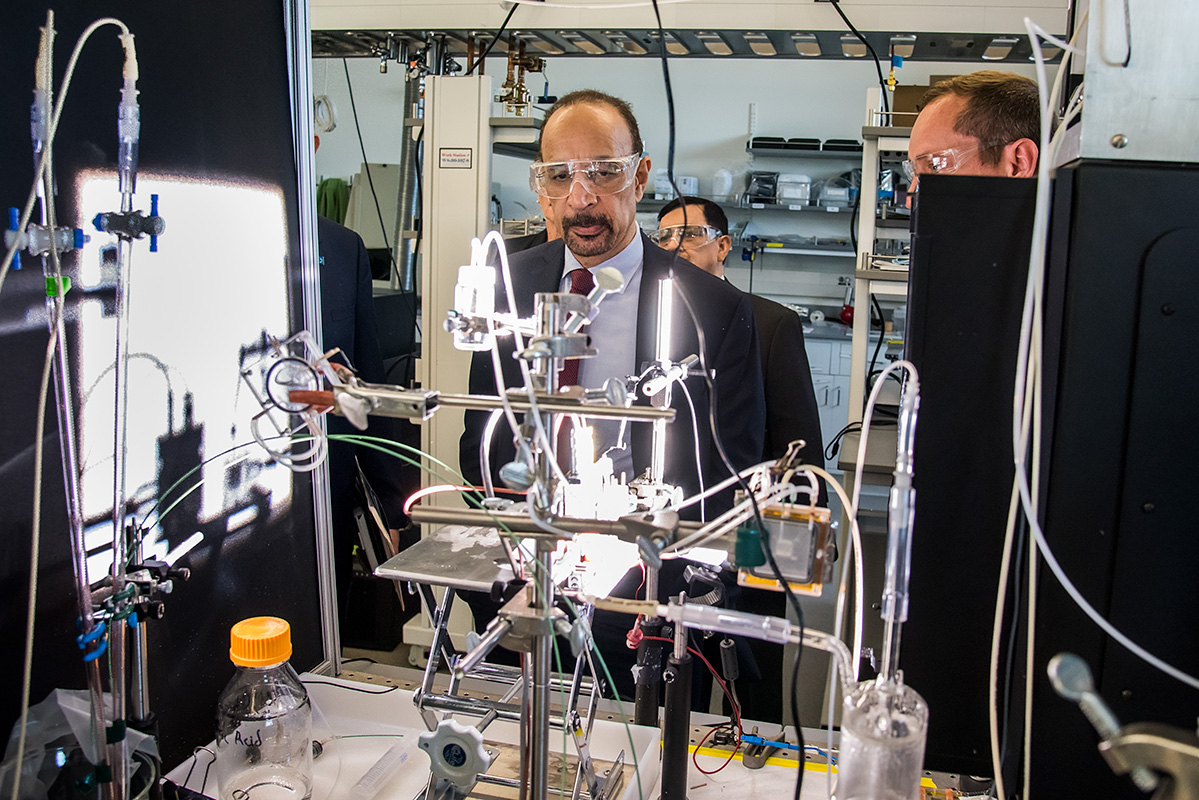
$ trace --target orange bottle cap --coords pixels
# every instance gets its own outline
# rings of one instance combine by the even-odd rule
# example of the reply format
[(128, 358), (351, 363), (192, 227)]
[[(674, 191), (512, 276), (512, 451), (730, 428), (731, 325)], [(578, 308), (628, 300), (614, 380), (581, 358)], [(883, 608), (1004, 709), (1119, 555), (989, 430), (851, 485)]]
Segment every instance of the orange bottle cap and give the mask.
[(289, 622), (276, 617), (262, 616), (243, 620), (235, 624), (231, 629), (231, 639), (230, 658), (235, 665), (248, 667), (266, 667), (286, 661), (292, 653)]

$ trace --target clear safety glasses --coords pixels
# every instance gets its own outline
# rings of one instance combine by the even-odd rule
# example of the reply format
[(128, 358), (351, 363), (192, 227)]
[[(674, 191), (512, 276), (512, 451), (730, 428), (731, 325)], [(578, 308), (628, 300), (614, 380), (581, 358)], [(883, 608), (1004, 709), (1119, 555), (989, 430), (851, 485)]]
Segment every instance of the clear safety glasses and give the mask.
[(957, 171), (966, 164), (969, 158), (981, 151), (991, 149), (997, 145), (980, 145), (975, 147), (957, 148), (951, 148), (920, 155), (912, 159), (903, 161), (904, 172), (909, 182), (914, 182), (919, 175), (936, 174), (951, 174)]
[(642, 158), (642, 154), (632, 154), (624, 157), (607, 159), (584, 159), (559, 162), (535, 162), (530, 167), (530, 188), (539, 195), (551, 199), (560, 199), (568, 196), (576, 180), (592, 195), (612, 195), (627, 189), (634, 181), (637, 166)]
[(664, 248), (677, 247), (683, 244), (694, 246), (701, 246), (714, 241), (723, 235), (718, 229), (707, 225), (676, 225), (661, 228), (647, 234), (651, 241)]

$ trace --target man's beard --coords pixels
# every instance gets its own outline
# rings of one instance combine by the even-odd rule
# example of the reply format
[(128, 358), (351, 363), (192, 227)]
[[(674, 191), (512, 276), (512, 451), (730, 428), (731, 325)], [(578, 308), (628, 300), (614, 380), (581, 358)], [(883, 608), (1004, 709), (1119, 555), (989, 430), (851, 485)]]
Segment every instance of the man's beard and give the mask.
[[(607, 253), (616, 246), (616, 235), (611, 220), (604, 216), (584, 213), (571, 217), (564, 218), (562, 224), (564, 238), (572, 253), (578, 256), (595, 256)], [(575, 232), (576, 227), (602, 226), (602, 230), (595, 235), (583, 237)]]

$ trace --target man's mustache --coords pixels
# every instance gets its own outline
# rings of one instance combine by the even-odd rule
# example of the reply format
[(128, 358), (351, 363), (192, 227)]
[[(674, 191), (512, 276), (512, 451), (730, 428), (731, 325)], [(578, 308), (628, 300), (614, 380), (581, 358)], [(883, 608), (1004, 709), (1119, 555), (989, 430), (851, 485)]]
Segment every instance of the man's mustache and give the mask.
[(610, 221), (604, 216), (592, 214), (580, 214), (573, 217), (567, 217), (563, 219), (563, 228), (599, 226), (611, 227)]

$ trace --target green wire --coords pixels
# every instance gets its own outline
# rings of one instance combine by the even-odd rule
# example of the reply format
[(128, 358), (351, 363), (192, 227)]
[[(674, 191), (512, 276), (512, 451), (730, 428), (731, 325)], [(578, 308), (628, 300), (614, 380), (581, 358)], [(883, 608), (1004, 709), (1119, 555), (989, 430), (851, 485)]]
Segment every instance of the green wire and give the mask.
[[(422, 450), (389, 439), (359, 434), (333, 434), (326, 437), (332, 441), (346, 441), (390, 455), (441, 480), (446, 479), (434, 469), (405, 456), (403, 452), (413, 453), (443, 469), (460, 480), (462, 484), (470, 485), (462, 473)], [(465, 500), (488, 512), (493, 523), (519, 548), (520, 538), (502, 521), (482, 505), (482, 493), (473, 491), (461, 493)], [(627, 715), (623, 712), (623, 704), (617, 696), (618, 712), (625, 728), (638, 786), (638, 796), (644, 798), (636, 749)], [(173, 483), (161, 496), (167, 495), (204, 466), (214, 460), (256, 442), (247, 442), (228, 449), (194, 467)], [(615, 682), (587, 625), (590, 646), (609, 684), (615, 688)], [(201, 479), (159, 514), (155, 524), (161, 524), (162, 519), (184, 499), (202, 485), (206, 479)], [(564, 675), (560, 650), (556, 636), (552, 636), (551, 642), (558, 673)], [(566, 792), (566, 762), (563, 756), (560, 773), (562, 793)], [(560, 682), (559, 694), (564, 716), (568, 712), (565, 707), (566, 693)], [(549, 600), (534, 581), (541, 603), (548, 606)], [(577, 619), (582, 619), (577, 608), (569, 598), (565, 598)], [(563, 725), (563, 755), (568, 749), (567, 730)], [(530, 562), (535, 570), (542, 568), (540, 562), (535, 558)], [(303, 434), (293, 437), (298, 441), (313, 438), (309, 435)], [(154, 513), (162, 499), (146, 515)], [(147, 530), (143, 525), (139, 530), (139, 537)]]
[[(637, 751), (632, 735), (628, 717), (624, 712), (624, 705), (617, 693), (616, 698), (617, 709), (626, 732), (626, 737), (629, 743), (631, 756), (638, 788), (638, 796), (644, 800), (645, 796), (641, 781)], [(588, 625), (586, 629), (590, 640), (593, 645), (593, 652), (610, 686), (615, 690), (616, 685)], [(563, 596), (564, 600), (578, 619), (582, 619), (577, 607), (570, 598)]]

